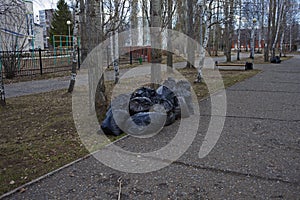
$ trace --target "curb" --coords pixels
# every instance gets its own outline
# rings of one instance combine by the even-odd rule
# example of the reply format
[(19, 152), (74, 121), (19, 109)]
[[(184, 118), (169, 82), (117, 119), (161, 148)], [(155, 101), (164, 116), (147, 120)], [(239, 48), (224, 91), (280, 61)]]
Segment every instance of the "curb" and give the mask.
[[(18, 187), (0, 196), (0, 199), (2, 199), (6, 197), (8, 197), (18, 192), (23, 188), (27, 187), (35, 183), (37, 183), (42, 180), (47, 178), (59, 172), (60, 171), (73, 165), (88, 158), (89, 158), (101, 150), (98, 150), (85, 156), (76, 160), (61, 167), (42, 176), (33, 180)], [(130, 135), (125, 135), (124, 137), (120, 138), (105, 146), (103, 148), (107, 147), (119, 141), (128, 137)]]

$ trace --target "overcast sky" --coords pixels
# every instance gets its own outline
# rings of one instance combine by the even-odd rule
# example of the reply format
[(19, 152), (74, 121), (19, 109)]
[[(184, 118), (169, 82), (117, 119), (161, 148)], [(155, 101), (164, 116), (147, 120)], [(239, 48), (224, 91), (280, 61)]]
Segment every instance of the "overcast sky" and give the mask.
[(56, 8), (56, 5), (58, 0), (33, 0), (34, 15), (38, 15), (38, 11), (41, 10), (47, 9)]

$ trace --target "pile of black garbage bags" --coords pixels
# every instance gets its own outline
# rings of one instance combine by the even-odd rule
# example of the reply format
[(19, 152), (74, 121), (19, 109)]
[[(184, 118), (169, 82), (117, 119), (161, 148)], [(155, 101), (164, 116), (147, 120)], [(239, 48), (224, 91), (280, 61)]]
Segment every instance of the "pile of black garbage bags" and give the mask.
[(271, 63), (276, 63), (277, 64), (281, 63), (281, 60), (279, 56), (274, 56), (276, 57), (272, 57), (270, 60)]
[(177, 81), (173, 78), (169, 78), (160, 86), (156, 90), (149, 87), (142, 87), (138, 89), (131, 94), (122, 94), (113, 99), (106, 114), (106, 117), (100, 126), (105, 134), (118, 136), (123, 133), (134, 135), (146, 135), (160, 131), (162, 127), (172, 125), (178, 118), (186, 118), (194, 113), (191, 91), (191, 86), (189, 82), (184, 80)]

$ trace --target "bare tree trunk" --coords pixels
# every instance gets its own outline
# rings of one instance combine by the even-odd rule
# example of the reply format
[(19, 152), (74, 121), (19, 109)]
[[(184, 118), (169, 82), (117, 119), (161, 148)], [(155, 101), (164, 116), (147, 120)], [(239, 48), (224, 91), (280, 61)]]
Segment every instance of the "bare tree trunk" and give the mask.
[(281, 29), (280, 33), (281, 31), (280, 42), (279, 57), (282, 57), (283, 49), (283, 45), (285, 34), (286, 28), (287, 18), (286, 20), (287, 14), (286, 16), (286, 12), (285, 10), (283, 14), (282, 12), (283, 17), (282, 15), (282, 22), (280, 24)]
[(265, 38), (264, 37), (264, 27), (265, 11), (265, 4), (264, 0), (262, 0), (260, 1), (261, 7), (261, 13), (262, 11), (261, 18), (259, 35), (259, 46), (258, 53), (261, 53), (262, 51), (262, 40), (263, 42)]
[[(202, 81), (203, 76), (202, 73), (202, 69), (204, 66), (205, 54), (205, 50), (208, 44), (210, 32), (210, 22), (211, 21), (207, 20), (205, 22), (205, 30), (204, 37), (202, 40), (203, 30), (201, 27), (200, 31), (200, 36), (201, 34), (200, 41), (200, 52), (199, 65), (197, 69), (198, 71), (197, 78), (195, 81), (195, 83), (201, 83)], [(206, 6), (206, 2), (205, 0), (203, 4), (200, 4), (200, 11), (201, 16), (200, 18), (201, 22), (201, 26), (202, 26), (203, 17), (206, 16), (211, 17), (212, 14), (210, 9), (211, 8)], [(205, 11), (203, 8), (205, 5)]]
[(233, 26), (233, 13), (234, 15), (233, 8), (233, 1), (227, 2), (226, 0), (225, 3), (225, 18), (227, 21), (225, 24), (225, 33), (226, 39), (225, 52), (226, 60), (227, 62), (231, 62), (231, 48), (232, 44)]
[(173, 61), (172, 44), (172, 39), (171, 41), (172, 35), (171, 31), (172, 29), (172, 16), (173, 4), (173, 0), (168, 0), (168, 15), (169, 19), (168, 30), (167, 47), (168, 47), (167, 60), (167, 64), (169, 72), (171, 72), (171, 70), (173, 67)]
[(186, 33), (186, 5), (186, 1), (188, 0), (178, 0), (178, 6), (177, 10), (178, 18), (179, 23), (178, 30), (179, 31), (183, 33)]
[[(280, 1), (278, 0), (273, 0), (272, 5), (272, 7), (270, 4), (270, 6), (272, 9), (272, 18), (271, 22), (272, 22), (271, 28), (272, 38), (270, 42), (271, 56), (271, 58), (274, 58), (275, 56), (275, 47), (276, 43), (275, 41), (275, 46), (274, 43), (276, 36), (277, 28), (276, 23), (277, 25), (276, 20), (278, 19), (278, 15), (277, 8), (278, 10), (278, 5), (277, 1)], [(273, 46), (273, 44), (274, 45), (274, 49)]]
[(148, 11), (148, 1), (142, 1), (143, 13), (142, 11), (143, 25), (143, 45), (146, 45), (147, 43), (147, 29), (148, 31), (147, 27), (150, 25), (146, 22), (148, 22), (147, 18), (148, 14), (147, 15)]
[(86, 17), (86, 13), (85, 0), (77, 0), (75, 1), (79, 1), (80, 7), (80, 11), (79, 18), (80, 28), (81, 44), (81, 60), (83, 61), (87, 57), (88, 51), (88, 45), (87, 30)]
[[(187, 35), (191, 38), (193, 39), (194, 34), (193, 19), (193, 2), (192, 0), (188, 0), (187, 3), (187, 20)], [(188, 68), (194, 68), (195, 56), (195, 50), (194, 46), (192, 42), (192, 40), (188, 40), (187, 52), (188, 54), (188, 60), (186, 66)]]
[(151, 59), (152, 63), (151, 68), (151, 82), (154, 83), (159, 84), (161, 81), (161, 67), (160, 65), (162, 60), (161, 43), (161, 38), (162, 40), (161, 33), (161, 29), (160, 31), (161, 25), (161, 1), (159, 0), (151, 0), (150, 4), (151, 20), (151, 27), (159, 28), (159, 30), (151, 30), (151, 47), (152, 45), (151, 54)]
[(239, 0), (239, 15), (238, 30), (238, 35), (237, 50), (238, 48), (237, 53), (237, 60), (240, 60), (241, 42), (241, 26), (242, 10), (242, 0)]
[(283, 30), (281, 37), (280, 44), (280, 52), (279, 57), (282, 57), (283, 49), (283, 44), (285, 33)]
[(289, 45), (289, 51), (292, 52), (292, 24), (290, 24), (290, 32)]
[(279, 0), (279, 3), (277, 11), (278, 13), (277, 12), (276, 28), (275, 39), (273, 40), (272, 51), (272, 58), (276, 57), (275, 56), (275, 50), (277, 42), (278, 42), (279, 34), (281, 26), (282, 19), (283, 15), (283, 13), (285, 10), (285, 5), (284, 1)]
[(118, 36), (118, 32), (119, 31), (115, 30), (118, 26), (119, 20), (118, 22), (119, 14), (119, 4), (118, 0), (114, 0), (114, 5), (115, 9), (114, 14), (113, 33), (112, 39), (113, 43), (112, 47), (113, 51), (113, 56), (111, 57), (115, 60), (113, 60), (114, 72), (114, 80), (115, 84), (117, 84), (119, 80), (119, 45)]
[[(216, 36), (215, 51), (215, 56), (218, 56), (219, 46), (221, 36), (222, 37), (220, 29), (220, 27), (218, 24), (216, 27)], [(220, 12), (220, 0), (217, 0), (216, 18), (216, 22), (220, 21), (219, 20)]]
[[(204, 47), (203, 46), (203, 5), (200, 5), (200, 19), (199, 17), (200, 25), (200, 33), (199, 31), (200, 38), (199, 36), (200, 40), (199, 39), (200, 48)], [(200, 54), (201, 56), (201, 51)]]
[[(132, 0), (131, 5), (131, 14), (130, 18), (132, 19), (130, 21), (131, 25), (131, 29), (137, 29), (138, 27), (138, 20), (137, 16), (138, 10), (138, 0)], [(138, 37), (136, 37), (137, 35), (133, 36), (135, 37), (131, 37), (131, 45), (133, 46), (137, 46), (138, 41)]]
[(264, 60), (266, 62), (270, 61), (269, 60), (269, 53), (271, 41), (271, 31), (272, 17), (273, 15), (272, 14), (273, 0), (269, 0), (269, 6), (268, 23), (267, 36), (266, 40), (267, 40), (265, 43)]
[(69, 93), (72, 93), (74, 88), (76, 77), (76, 69), (78, 65), (77, 60), (77, 52), (78, 47), (77, 36), (79, 29), (79, 23), (78, 25), (79, 19), (79, 12), (80, 14), (79, 6), (79, 2), (78, 0), (75, 2), (75, 6), (73, 9), (73, 19), (74, 24), (73, 31), (73, 41), (72, 64), (72, 68), (70, 84), (68, 90)]

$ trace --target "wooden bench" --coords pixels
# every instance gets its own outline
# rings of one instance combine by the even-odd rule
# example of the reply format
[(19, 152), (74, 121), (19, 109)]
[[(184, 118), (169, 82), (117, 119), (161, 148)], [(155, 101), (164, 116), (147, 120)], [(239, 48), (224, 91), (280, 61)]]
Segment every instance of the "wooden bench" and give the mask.
[(236, 63), (228, 64), (223, 63), (219, 64), (216, 60), (215, 65), (215, 69), (222, 70), (243, 70), (241, 71), (248, 70), (252, 70), (253, 68), (253, 63), (246, 62), (245, 64), (234, 64)]

